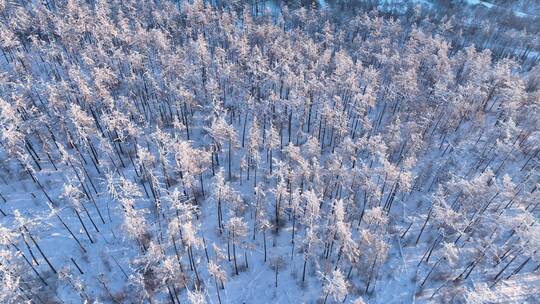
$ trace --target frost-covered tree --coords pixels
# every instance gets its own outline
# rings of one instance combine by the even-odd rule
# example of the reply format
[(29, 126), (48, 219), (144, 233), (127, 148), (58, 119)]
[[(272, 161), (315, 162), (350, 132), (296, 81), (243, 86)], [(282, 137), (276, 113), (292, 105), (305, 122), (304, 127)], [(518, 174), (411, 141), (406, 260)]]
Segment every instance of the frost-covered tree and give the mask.
[(237, 276), (239, 274), (238, 270), (237, 259), (236, 248), (241, 242), (242, 238), (247, 237), (248, 229), (247, 225), (240, 217), (231, 217), (227, 223), (226, 227), (228, 231), (230, 239), (232, 243), (234, 266), (235, 272)]
[(211, 126), (208, 130), (208, 132), (214, 144), (214, 151), (218, 164), (217, 154), (222, 150), (224, 145), (227, 144), (228, 152), (228, 179), (231, 180), (232, 178), (232, 152), (234, 148), (238, 146), (238, 140), (237, 133), (234, 127), (228, 124), (222, 116), (215, 118), (213, 118)]
[(325, 284), (323, 288), (325, 295), (323, 303), (326, 303), (327, 299), (330, 294), (335, 302), (343, 301), (345, 297), (348, 293), (348, 288), (349, 284), (346, 280), (344, 276), (339, 270), (332, 271), (332, 276), (328, 278), (325, 278)]

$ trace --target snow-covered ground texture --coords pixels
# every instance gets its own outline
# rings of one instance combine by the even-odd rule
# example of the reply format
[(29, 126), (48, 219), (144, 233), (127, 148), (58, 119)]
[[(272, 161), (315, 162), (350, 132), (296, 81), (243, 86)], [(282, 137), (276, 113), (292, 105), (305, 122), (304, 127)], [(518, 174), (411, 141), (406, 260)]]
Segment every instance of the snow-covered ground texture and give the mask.
[[(266, 14), (238, 1), (180, 3), (176, 1), (47, 1), (0, 1), (0, 303), (530, 303), (540, 302), (540, 191), (539, 187), (540, 121), (540, 69), (491, 52), (488, 47), (502, 41), (495, 37), (478, 50), (461, 36), (462, 19), (430, 19), (419, 9), (395, 18), (374, 10), (353, 15), (333, 9), (279, 8), (279, 14)], [(518, 37), (503, 43), (508, 51), (525, 47)]]

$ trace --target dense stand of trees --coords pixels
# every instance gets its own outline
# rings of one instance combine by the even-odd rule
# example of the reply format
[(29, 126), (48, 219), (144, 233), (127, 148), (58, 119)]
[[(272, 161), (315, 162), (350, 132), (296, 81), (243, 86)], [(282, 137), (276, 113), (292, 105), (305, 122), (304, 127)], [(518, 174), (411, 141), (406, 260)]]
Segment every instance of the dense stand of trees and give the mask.
[[(266, 269), (276, 291), (289, 287), (282, 280), (303, 286), (311, 301), (361, 303), (375, 297), (394, 266), (404, 264), (411, 275), (411, 295), (427, 300), (458, 302), (497, 292), (502, 281), (529, 275), (538, 278), (540, 265), (539, 186), (540, 118), (540, 71), (531, 56), (518, 45), (520, 38), (489, 39), (478, 49), (460, 33), (459, 20), (430, 19), (418, 9), (394, 18), (384, 12), (361, 10), (353, 16), (299, 5), (271, 14), (239, 1), (50, 1), (0, 2), (0, 172), (0, 301), (10, 303), (30, 302), (99, 301), (112, 303), (162, 301), (172, 303), (226, 302), (228, 282), (253, 279), (252, 268)], [(483, 294), (471, 282), (487, 283)]]

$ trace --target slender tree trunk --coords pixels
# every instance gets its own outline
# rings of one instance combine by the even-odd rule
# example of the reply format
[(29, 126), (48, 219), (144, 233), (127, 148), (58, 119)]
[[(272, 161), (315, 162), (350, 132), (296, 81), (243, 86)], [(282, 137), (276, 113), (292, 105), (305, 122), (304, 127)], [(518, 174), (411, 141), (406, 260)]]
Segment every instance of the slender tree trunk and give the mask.
[(267, 247), (266, 236), (266, 232), (265, 234), (266, 229), (263, 229), (263, 239), (264, 255), (264, 262), (268, 261), (267, 260)]
[(236, 247), (234, 240), (232, 245), (233, 247), (233, 256), (234, 260), (235, 272), (237, 276), (239, 275), (237, 263), (236, 248)]
[(217, 295), (218, 299), (218, 303), (221, 304), (221, 300), (219, 288), (217, 280), (214, 277), (215, 282)]
[(443, 259), (443, 257), (441, 257), (433, 266), (428, 273), (423, 281), (420, 286), (422, 288), (423, 286), (427, 281), (429, 277), (434, 270), (439, 264)]
[(372, 277), (374, 270), (378, 257), (378, 255), (376, 255), (376, 256), (373, 263), (368, 277), (368, 281), (366, 285), (366, 289), (365, 289), (364, 293), (367, 293), (369, 289)]
[(58, 273), (51, 263), (44, 253), (41, 248), (33, 237), (26, 228), (25, 228), (30, 238), (42, 256), (52, 271), (56, 274)]
[(90, 242), (91, 243), (93, 244), (94, 242), (91, 237), (88, 231), (88, 230), (85, 225), (80, 216), (79, 212), (76, 209), (74, 210), (76, 214), (78, 219), (82, 226), (84, 231)]
[(278, 276), (279, 264), (276, 260), (275, 271), (275, 288), (279, 287), (278, 286)]
[(230, 139), (229, 139), (228, 156), (228, 174), (229, 180), (232, 180), (231, 161), (232, 163), (232, 143)]
[(302, 276), (302, 282), (306, 281), (305, 280), (306, 269), (307, 263), (307, 258), (304, 257), (303, 269)]
[(205, 196), (205, 192), (204, 187), (203, 176), (202, 171), (199, 175), (200, 184), (201, 186), (201, 190), (203, 198), (204, 200)]
[(324, 298), (323, 304), (326, 304), (329, 294), (329, 292), (327, 292)]

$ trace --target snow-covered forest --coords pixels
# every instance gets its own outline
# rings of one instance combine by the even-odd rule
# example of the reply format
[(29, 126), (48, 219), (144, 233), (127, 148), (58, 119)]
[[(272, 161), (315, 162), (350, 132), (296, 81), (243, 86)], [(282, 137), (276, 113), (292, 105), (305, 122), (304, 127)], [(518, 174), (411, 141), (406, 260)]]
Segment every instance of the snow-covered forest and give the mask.
[(38, 1), (0, 0), (0, 281), (0, 303), (395, 303), (540, 303), (540, 6), (533, 1), (410, 1), (407, 5), (394, 1), (132, 0), (48, 0)]

